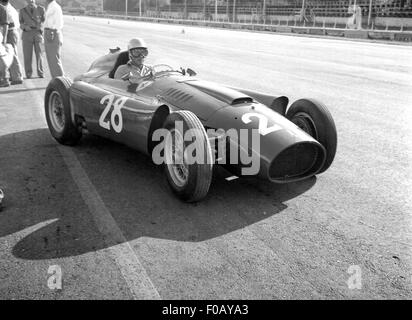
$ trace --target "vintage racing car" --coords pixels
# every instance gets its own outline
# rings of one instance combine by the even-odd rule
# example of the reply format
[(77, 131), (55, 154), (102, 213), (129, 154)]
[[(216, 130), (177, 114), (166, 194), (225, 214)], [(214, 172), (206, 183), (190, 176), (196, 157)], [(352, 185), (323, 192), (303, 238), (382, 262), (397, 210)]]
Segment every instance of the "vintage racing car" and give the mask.
[[(155, 65), (148, 76), (138, 79), (113, 79), (117, 67), (128, 62), (128, 51), (112, 50), (109, 54), (102, 56), (93, 63), (87, 72), (71, 80), (65, 77), (59, 77), (50, 81), (45, 93), (45, 112), (49, 129), (53, 137), (60, 143), (66, 145), (75, 145), (86, 131), (127, 145), (155, 158), (155, 152), (165, 160), (162, 164), (170, 187), (180, 199), (190, 202), (199, 201), (207, 195), (211, 183), (214, 166), (220, 165), (237, 175), (255, 175), (279, 184), (305, 179), (323, 172), (329, 168), (335, 156), (337, 144), (337, 135), (334, 121), (329, 111), (323, 104), (311, 99), (299, 99), (288, 107), (289, 99), (283, 95), (279, 97), (243, 89), (238, 89), (198, 79), (194, 71), (187, 69), (178, 69), (165, 65)], [(170, 135), (159, 138), (159, 130), (167, 131)], [(188, 131), (197, 133), (186, 139)], [(191, 162), (193, 155), (202, 155)], [(256, 163), (241, 161), (249, 158)]]

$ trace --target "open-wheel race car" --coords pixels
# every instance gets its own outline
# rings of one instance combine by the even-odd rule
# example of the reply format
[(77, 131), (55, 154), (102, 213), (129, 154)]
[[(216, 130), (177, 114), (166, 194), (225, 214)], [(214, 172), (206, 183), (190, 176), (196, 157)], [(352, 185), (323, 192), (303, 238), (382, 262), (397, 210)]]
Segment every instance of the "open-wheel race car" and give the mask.
[(141, 78), (113, 79), (116, 69), (128, 61), (128, 52), (117, 50), (101, 57), (94, 62), (87, 72), (71, 80), (65, 77), (59, 77), (50, 81), (45, 94), (45, 113), (51, 134), (60, 144), (75, 145), (86, 131), (127, 145), (151, 156), (155, 163), (163, 165), (167, 180), (171, 188), (178, 197), (187, 202), (199, 201), (207, 195), (212, 179), (214, 166), (222, 165), (237, 176), (252, 175), (278, 183), (284, 183), (306, 179), (327, 170), (335, 157), (337, 142), (336, 128), (331, 114), (323, 104), (311, 99), (299, 99), (288, 107), (289, 99), (284, 96), (276, 96), (243, 89), (234, 88), (198, 79), (194, 71), (187, 69), (176, 69), (166, 65), (155, 65), (147, 76)]

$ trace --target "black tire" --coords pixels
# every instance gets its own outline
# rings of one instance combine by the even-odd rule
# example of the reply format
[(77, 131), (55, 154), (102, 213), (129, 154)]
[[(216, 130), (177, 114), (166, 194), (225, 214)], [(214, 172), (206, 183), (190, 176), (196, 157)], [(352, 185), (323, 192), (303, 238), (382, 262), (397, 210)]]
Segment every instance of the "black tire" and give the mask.
[(48, 126), (52, 136), (60, 143), (64, 145), (74, 145), (78, 142), (82, 135), (80, 129), (73, 123), (71, 114), (70, 95), (69, 91), (72, 84), (71, 80), (65, 77), (58, 77), (51, 80), (45, 92), (45, 113)]
[(318, 173), (321, 173), (327, 170), (333, 162), (337, 148), (337, 133), (335, 124), (331, 114), (325, 105), (315, 100), (301, 99), (294, 102), (287, 111), (286, 118), (291, 121), (314, 138), (326, 148), (326, 157), (324, 165)]
[[(164, 163), (164, 169), (168, 183), (174, 193), (182, 200), (188, 202), (195, 202), (201, 200), (207, 195), (212, 179), (213, 173), (212, 152), (209, 140), (203, 125), (195, 114), (189, 111), (178, 111), (170, 114), (166, 119), (163, 126), (173, 137), (172, 141), (176, 141), (175, 137), (179, 132), (183, 140), (183, 146), (181, 150), (185, 150), (190, 144), (194, 143), (196, 147), (203, 148), (204, 154), (203, 160), (199, 163), (186, 164), (185, 160), (183, 165), (170, 164), (175, 160)], [(191, 141), (184, 141), (184, 135), (189, 129), (194, 129), (196, 133), (195, 138)], [(172, 156), (173, 152), (169, 152), (170, 145), (165, 140), (165, 160)], [(178, 120), (182, 122), (183, 126), (176, 125)], [(175, 151), (177, 143), (173, 143)]]

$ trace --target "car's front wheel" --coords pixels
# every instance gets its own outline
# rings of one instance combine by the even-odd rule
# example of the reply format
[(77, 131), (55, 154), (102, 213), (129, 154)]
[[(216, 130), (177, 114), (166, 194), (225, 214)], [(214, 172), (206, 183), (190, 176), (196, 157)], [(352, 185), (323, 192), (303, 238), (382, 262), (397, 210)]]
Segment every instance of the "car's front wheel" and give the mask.
[(213, 170), (213, 162), (211, 146), (205, 130), (202, 124), (195, 114), (189, 111), (178, 111), (170, 114), (165, 121), (164, 128), (168, 130), (168, 134), (165, 141), (164, 156), (165, 160), (164, 169), (169, 184), (174, 193), (181, 199), (187, 202), (195, 202), (204, 198), (207, 194), (212, 180)]
[(69, 78), (63, 77), (58, 77), (51, 80), (46, 90), (45, 97), (45, 113), (48, 126), (53, 137), (60, 143), (66, 145), (73, 145), (77, 143), (81, 137), (82, 134), (78, 127), (73, 123), (71, 115), (71, 109), (69, 91), (72, 84)]
[(333, 162), (337, 148), (337, 133), (335, 124), (331, 114), (327, 108), (321, 103), (314, 100), (305, 99), (301, 99), (294, 102), (287, 111), (286, 118), (288, 119), (323, 145), (326, 150), (326, 158), (324, 164), (319, 173), (321, 173), (327, 170)]

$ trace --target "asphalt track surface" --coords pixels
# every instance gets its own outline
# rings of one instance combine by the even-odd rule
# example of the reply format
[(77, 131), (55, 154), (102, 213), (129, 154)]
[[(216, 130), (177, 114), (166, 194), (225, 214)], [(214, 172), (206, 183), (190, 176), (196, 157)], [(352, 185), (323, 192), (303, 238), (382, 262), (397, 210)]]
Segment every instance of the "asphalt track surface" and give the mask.
[[(215, 299), (305, 299), (412, 298), (411, 168), (412, 110), (412, 46), (332, 39), (313, 38), (87, 18), (66, 17), (64, 32), (63, 63), (68, 76), (72, 78), (85, 71), (93, 60), (117, 45), (124, 48), (131, 37), (143, 37), (150, 45), (149, 63), (172, 63), (196, 70), (200, 78), (239, 87), (288, 96), (292, 100), (304, 97), (317, 98), (330, 108), (338, 129), (338, 152), (332, 167), (323, 174), (304, 182), (278, 185), (251, 179), (225, 180), (225, 172), (218, 169), (207, 199), (197, 204), (184, 204), (174, 197), (167, 187), (163, 173), (149, 158), (123, 146), (92, 136), (87, 136), (74, 148), (59, 146), (50, 135), (44, 118), (43, 97), (49, 79), (31, 79), (20, 85), (0, 89), (0, 187), (5, 193), (5, 207), (0, 213), (0, 298), (7, 299)], [(56, 265), (61, 266), (63, 285), (61, 291), (48, 288), (49, 267)], [(353, 270), (361, 271), (361, 288), (349, 288), (348, 281)]]

